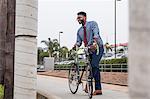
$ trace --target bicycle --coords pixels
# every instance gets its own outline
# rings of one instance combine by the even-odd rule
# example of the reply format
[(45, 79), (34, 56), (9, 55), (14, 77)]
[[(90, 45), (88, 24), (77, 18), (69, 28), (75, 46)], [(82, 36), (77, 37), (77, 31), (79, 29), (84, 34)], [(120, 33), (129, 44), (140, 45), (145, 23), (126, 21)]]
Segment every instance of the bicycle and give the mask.
[(86, 85), (86, 90), (88, 94), (89, 98), (90, 99), (92, 99), (93, 89), (93, 81), (92, 68), (90, 62), (90, 58), (89, 51), (88, 47), (85, 47), (84, 49), (85, 57), (86, 55), (85, 60), (85, 64), (86, 64), (82, 70), (81, 76), (80, 74), (79, 65), (79, 56), (78, 58), (79, 54), (76, 52), (78, 51), (76, 47), (76, 49), (73, 54), (74, 54), (74, 63), (71, 64), (73, 65), (71, 65), (69, 70), (68, 77), (69, 88), (72, 94), (75, 94), (78, 90), (79, 85), (82, 84), (83, 84), (82, 79), (82, 78), (84, 74), (85, 71)]

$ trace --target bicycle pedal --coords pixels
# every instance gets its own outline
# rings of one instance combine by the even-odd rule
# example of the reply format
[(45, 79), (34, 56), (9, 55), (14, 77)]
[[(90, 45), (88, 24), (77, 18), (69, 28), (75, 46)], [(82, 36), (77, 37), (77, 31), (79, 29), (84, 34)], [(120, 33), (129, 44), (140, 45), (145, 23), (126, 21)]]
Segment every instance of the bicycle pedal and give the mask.
[(79, 84), (83, 83), (82, 84), (84, 83), (81, 81), (80, 80)]

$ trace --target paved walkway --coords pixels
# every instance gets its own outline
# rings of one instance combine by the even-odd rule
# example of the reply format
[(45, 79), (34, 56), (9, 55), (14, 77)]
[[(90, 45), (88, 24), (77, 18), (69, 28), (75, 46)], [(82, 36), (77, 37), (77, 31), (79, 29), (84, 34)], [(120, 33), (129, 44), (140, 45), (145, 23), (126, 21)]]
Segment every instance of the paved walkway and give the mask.
[[(82, 86), (80, 86), (78, 92), (75, 94), (71, 94), (71, 93), (68, 87), (68, 80), (64, 78), (61, 78), (49, 76), (38, 75), (37, 78), (37, 88), (38, 92), (47, 96), (51, 98), (49, 99), (88, 99), (88, 98), (87, 94), (82, 91)], [(128, 88), (123, 86), (119, 86), (106, 84), (102, 84), (103, 88), (103, 95), (99, 96), (94, 96), (93, 99), (129, 99), (128, 92)]]

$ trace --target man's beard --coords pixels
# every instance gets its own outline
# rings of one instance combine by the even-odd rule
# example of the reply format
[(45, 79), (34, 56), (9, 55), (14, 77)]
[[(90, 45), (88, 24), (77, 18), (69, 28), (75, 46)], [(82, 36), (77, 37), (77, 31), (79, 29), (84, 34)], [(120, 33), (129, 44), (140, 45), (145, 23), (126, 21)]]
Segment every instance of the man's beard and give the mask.
[(77, 21), (80, 22), (78, 23), (84, 25), (84, 20)]

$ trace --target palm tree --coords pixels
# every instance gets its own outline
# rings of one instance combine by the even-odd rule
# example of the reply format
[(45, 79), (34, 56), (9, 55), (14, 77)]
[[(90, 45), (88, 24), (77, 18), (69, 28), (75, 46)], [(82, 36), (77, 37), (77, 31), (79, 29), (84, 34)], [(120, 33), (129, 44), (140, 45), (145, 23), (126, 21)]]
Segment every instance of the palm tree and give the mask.
[(60, 45), (57, 39), (53, 39), (52, 43), (53, 41), (53, 48), (56, 48), (53, 50), (58, 51)]
[(55, 59), (56, 60), (57, 60), (59, 52), (59, 47), (60, 45), (57, 39), (53, 39), (52, 43), (53, 41), (53, 56)]
[(43, 62), (43, 58), (41, 54), (45, 52), (44, 51), (42, 47), (38, 47), (38, 54), (37, 58), (38, 62), (37, 60), (38, 64), (42, 64)]
[(64, 46), (60, 48), (60, 45), (57, 39), (50, 40), (52, 39), (48, 38), (48, 41), (46, 40), (41, 41), (41, 43), (43, 43), (47, 46), (49, 55), (50, 57), (54, 57), (56, 60), (58, 57), (58, 53), (60, 53), (59, 56), (64, 59), (66, 59), (68, 55), (68, 48), (65, 46)]
[(53, 57), (52, 56), (54, 50), (53, 49), (53, 41), (51, 41), (51, 38), (48, 38), (48, 42), (47, 40), (42, 40), (41, 43), (43, 43), (47, 46), (49, 55), (49, 57)]
[(60, 57), (64, 59), (65, 59), (69, 56), (67, 56), (69, 51), (68, 52), (68, 48), (65, 46), (64, 46), (60, 48)]

